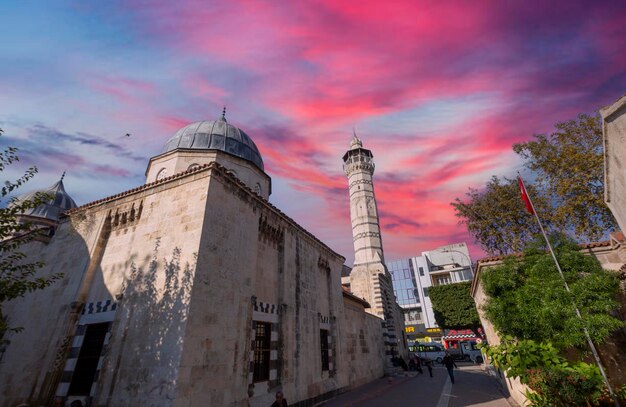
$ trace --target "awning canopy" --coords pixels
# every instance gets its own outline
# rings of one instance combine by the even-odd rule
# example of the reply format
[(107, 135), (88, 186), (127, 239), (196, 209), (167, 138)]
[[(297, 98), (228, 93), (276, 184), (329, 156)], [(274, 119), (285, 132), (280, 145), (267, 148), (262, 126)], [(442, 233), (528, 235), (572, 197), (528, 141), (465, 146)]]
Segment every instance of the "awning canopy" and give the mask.
[(442, 337), (443, 340), (447, 340), (464, 339), (477, 339), (477, 336), (473, 334), (454, 334), (452, 335), (447, 335)]

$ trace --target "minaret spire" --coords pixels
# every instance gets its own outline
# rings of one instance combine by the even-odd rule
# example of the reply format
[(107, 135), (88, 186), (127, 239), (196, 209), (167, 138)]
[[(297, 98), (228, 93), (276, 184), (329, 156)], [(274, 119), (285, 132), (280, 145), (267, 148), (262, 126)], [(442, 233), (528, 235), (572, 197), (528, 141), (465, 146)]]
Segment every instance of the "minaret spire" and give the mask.
[(358, 137), (356, 134), (355, 128), (353, 126), (353, 137), (351, 141), (351, 149), (360, 148), (362, 148), (362, 142)]
[(221, 120), (226, 122), (227, 121), (225, 116), (226, 114), (226, 105), (224, 105), (222, 113)]

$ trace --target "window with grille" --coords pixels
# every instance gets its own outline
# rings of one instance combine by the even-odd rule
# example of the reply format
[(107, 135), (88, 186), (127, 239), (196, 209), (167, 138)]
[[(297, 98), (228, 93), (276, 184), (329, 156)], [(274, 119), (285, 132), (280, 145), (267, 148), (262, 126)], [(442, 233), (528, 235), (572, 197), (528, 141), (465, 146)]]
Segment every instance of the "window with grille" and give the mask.
[(269, 380), (270, 362), (271, 325), (270, 323), (257, 322), (256, 325), (254, 347), (254, 362), (253, 381), (256, 382), (265, 381)]
[(88, 325), (86, 331), (80, 351), (76, 362), (76, 366), (70, 383), (68, 395), (89, 395), (94, 380), (107, 331), (110, 323), (100, 323), (98, 324), (92, 324)]
[(322, 363), (322, 371), (329, 371), (329, 354), (328, 335), (328, 331), (321, 329), (320, 332), (321, 359)]

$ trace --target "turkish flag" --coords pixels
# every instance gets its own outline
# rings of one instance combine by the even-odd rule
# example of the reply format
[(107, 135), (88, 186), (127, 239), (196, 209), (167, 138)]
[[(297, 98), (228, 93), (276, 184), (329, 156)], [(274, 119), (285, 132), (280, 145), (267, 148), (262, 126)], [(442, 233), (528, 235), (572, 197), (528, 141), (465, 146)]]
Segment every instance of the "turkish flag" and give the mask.
[(522, 200), (523, 200), (529, 213), (533, 214), (535, 213), (529, 197), (526, 190), (523, 182), (520, 176), (518, 176), (519, 185), (521, 193)]

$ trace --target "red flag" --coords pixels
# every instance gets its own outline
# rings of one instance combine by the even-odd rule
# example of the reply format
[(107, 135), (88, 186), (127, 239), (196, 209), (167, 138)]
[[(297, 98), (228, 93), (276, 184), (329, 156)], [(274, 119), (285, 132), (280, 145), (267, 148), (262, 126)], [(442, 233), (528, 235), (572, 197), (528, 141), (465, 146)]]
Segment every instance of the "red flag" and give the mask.
[(521, 193), (522, 200), (523, 200), (529, 213), (534, 214), (533, 206), (532, 205), (526, 190), (523, 182), (520, 176), (518, 176), (519, 185)]

